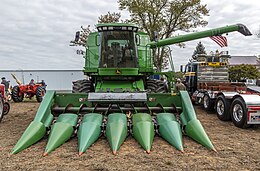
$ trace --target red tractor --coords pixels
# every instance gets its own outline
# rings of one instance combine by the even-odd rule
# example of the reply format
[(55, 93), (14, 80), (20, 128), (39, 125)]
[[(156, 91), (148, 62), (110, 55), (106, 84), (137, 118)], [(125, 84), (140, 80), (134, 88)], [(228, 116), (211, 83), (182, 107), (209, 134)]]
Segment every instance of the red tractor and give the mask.
[(10, 109), (10, 104), (9, 104), (6, 96), (5, 95), (5, 86), (2, 84), (0, 84), (0, 123), (4, 115), (7, 115)]
[(21, 83), (21, 81), (17, 79), (17, 78), (13, 73), (12, 75), (14, 79), (15, 79), (18, 84), (19, 85), (14, 86), (12, 90), (12, 98), (14, 102), (22, 102), (25, 96), (25, 98), (27, 98), (32, 99), (35, 95), (38, 102), (41, 102), (46, 91), (45, 87), (42, 83), (30, 84), (25, 85)]

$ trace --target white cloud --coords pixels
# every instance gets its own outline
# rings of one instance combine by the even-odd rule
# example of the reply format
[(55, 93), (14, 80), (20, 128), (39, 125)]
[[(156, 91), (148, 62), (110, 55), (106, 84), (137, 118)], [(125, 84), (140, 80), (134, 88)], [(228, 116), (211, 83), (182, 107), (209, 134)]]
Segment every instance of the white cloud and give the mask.
[[(73, 39), (75, 32), (79, 29), (81, 25), (89, 25), (94, 26), (98, 18), (101, 14), (105, 14), (109, 11), (113, 12), (118, 10), (118, 3), (114, 0), (102, 0), (98, 1), (94, 0), (76, 0), (78, 1), (68, 0), (2, 0), (0, 8), (1, 12), (0, 19), (1, 23), (0, 34), (0, 60), (0, 69), (16, 69), (20, 68), (25, 69), (82, 69), (84, 64), (84, 58), (75, 54), (76, 48), (69, 46), (69, 41)], [(202, 0), (202, 3), (206, 4), (210, 10), (210, 16), (206, 17), (209, 22), (208, 27), (199, 29), (201, 30), (233, 24), (239, 23), (243, 23), (252, 31), (257, 30), (260, 24), (258, 18), (260, 11), (258, 6), (259, 2), (255, 0), (249, 2), (240, 0), (236, 1), (217, 0), (219, 1)], [(229, 47), (224, 49), (229, 51), (231, 55), (260, 55), (260, 40), (253, 37), (245, 37), (237, 33), (230, 33), (228, 36)], [(212, 40), (206, 38), (193, 41), (186, 43), (186, 48), (182, 49), (173, 46), (173, 59), (177, 70), (180, 64), (185, 64), (191, 56), (198, 42), (202, 41), (208, 52), (213, 50), (220, 49)], [(123, 16), (126, 17), (127, 13), (123, 13)]]

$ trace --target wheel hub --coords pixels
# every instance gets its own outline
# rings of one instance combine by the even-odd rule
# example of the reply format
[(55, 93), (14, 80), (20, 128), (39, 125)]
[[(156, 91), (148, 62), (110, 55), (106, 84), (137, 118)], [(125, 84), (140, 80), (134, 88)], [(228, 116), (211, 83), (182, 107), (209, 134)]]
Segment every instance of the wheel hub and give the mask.
[(206, 96), (202, 99), (204, 99), (203, 102), (204, 108), (208, 108), (209, 104), (209, 98), (210, 97)]
[(2, 100), (0, 96), (0, 122), (1, 120), (1, 119), (4, 113), (3, 111), (4, 107), (3, 101)]
[(224, 104), (222, 100), (219, 100), (217, 103), (217, 109), (216, 109), (218, 114), (221, 115), (225, 114), (224, 113)]
[(243, 110), (241, 105), (239, 104), (235, 104), (233, 110), (233, 115), (236, 122), (240, 122), (242, 120), (243, 116)]

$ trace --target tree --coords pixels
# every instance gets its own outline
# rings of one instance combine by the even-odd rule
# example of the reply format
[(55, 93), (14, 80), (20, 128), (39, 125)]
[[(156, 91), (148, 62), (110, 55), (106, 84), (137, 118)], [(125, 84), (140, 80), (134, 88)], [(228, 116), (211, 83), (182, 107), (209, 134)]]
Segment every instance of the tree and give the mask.
[(196, 55), (201, 54), (206, 54), (205, 48), (203, 44), (200, 42), (199, 42), (196, 47), (196, 49), (195, 49), (193, 54), (192, 57), (194, 59), (196, 59)]
[[(148, 33), (152, 40), (156, 40), (156, 34), (159, 40), (160, 39), (170, 38), (168, 37), (174, 36), (174, 32), (179, 30), (184, 31), (190, 31), (195, 28), (199, 26), (203, 26), (207, 25), (207, 21), (204, 20), (203, 17), (208, 14), (209, 10), (205, 7), (207, 6), (201, 4), (201, 0), (118, 0), (120, 10), (127, 10), (130, 14), (131, 19), (129, 21), (134, 23), (138, 25), (144, 31)], [(159, 71), (162, 70), (163, 61), (168, 61), (164, 48), (159, 48), (154, 56), (154, 64)], [(178, 45), (183, 46), (183, 43)]]
[[(90, 33), (92, 32), (91, 29), (90, 25), (89, 25), (86, 27), (81, 26), (81, 30), (76, 32), (76, 35), (74, 40), (70, 41), (71, 44), (69, 45), (74, 46), (82, 46), (86, 47), (86, 41)], [(117, 13), (113, 12), (113, 13), (108, 12), (108, 13), (99, 17), (98, 18), (98, 23), (115, 23), (119, 22), (119, 21), (121, 17), (121, 13)]]
[(180, 78), (182, 80), (184, 76), (184, 74), (182, 72), (178, 71), (179, 72), (175, 72), (175, 78)]
[(117, 23), (119, 22), (121, 17), (121, 13), (112, 12), (114, 13), (112, 13), (108, 12), (107, 14), (103, 15), (101, 15), (98, 19), (98, 23)]
[(256, 79), (258, 78), (260, 74), (256, 67), (252, 65), (240, 64), (242, 65), (238, 65), (230, 67), (229, 68), (228, 73), (229, 71), (229, 79), (232, 81), (239, 81), (249, 79)]

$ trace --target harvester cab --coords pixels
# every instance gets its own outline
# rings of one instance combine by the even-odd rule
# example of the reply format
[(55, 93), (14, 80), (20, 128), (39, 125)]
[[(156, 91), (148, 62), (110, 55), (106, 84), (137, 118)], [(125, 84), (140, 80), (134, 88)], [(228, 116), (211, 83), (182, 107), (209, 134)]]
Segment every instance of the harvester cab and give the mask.
[[(220, 34), (236, 31), (248, 31), (244, 25), (233, 25), (201, 32), (194, 33), (151, 42), (148, 34), (138, 31), (138, 27), (132, 24), (114, 23), (108, 23), (106, 24), (97, 24), (97, 31), (90, 33), (86, 42), (86, 51), (84, 73), (90, 79), (80, 80), (73, 82), (73, 93), (64, 93), (52, 91), (47, 91), (35, 117), (13, 149), (12, 154), (17, 153), (37, 142), (51, 129), (44, 155), (46, 155), (70, 139), (75, 132), (77, 132), (79, 147), (79, 155), (83, 154), (98, 138), (102, 133), (106, 136), (114, 155), (118, 151), (128, 134), (132, 135), (147, 152), (150, 153), (154, 136), (157, 133), (177, 149), (183, 152), (182, 135), (183, 131), (190, 137), (207, 148), (216, 151), (204, 130), (200, 122), (197, 118), (188, 93), (185, 91), (175, 92), (173, 84), (169, 84), (170, 88), (166, 88), (164, 80), (150, 79), (153, 74), (159, 74), (154, 70), (153, 63), (153, 49), (155, 48)], [(168, 75), (169, 82), (173, 79), (174, 71), (166, 73), (158, 73)], [(76, 38), (81, 37), (78, 32)]]

